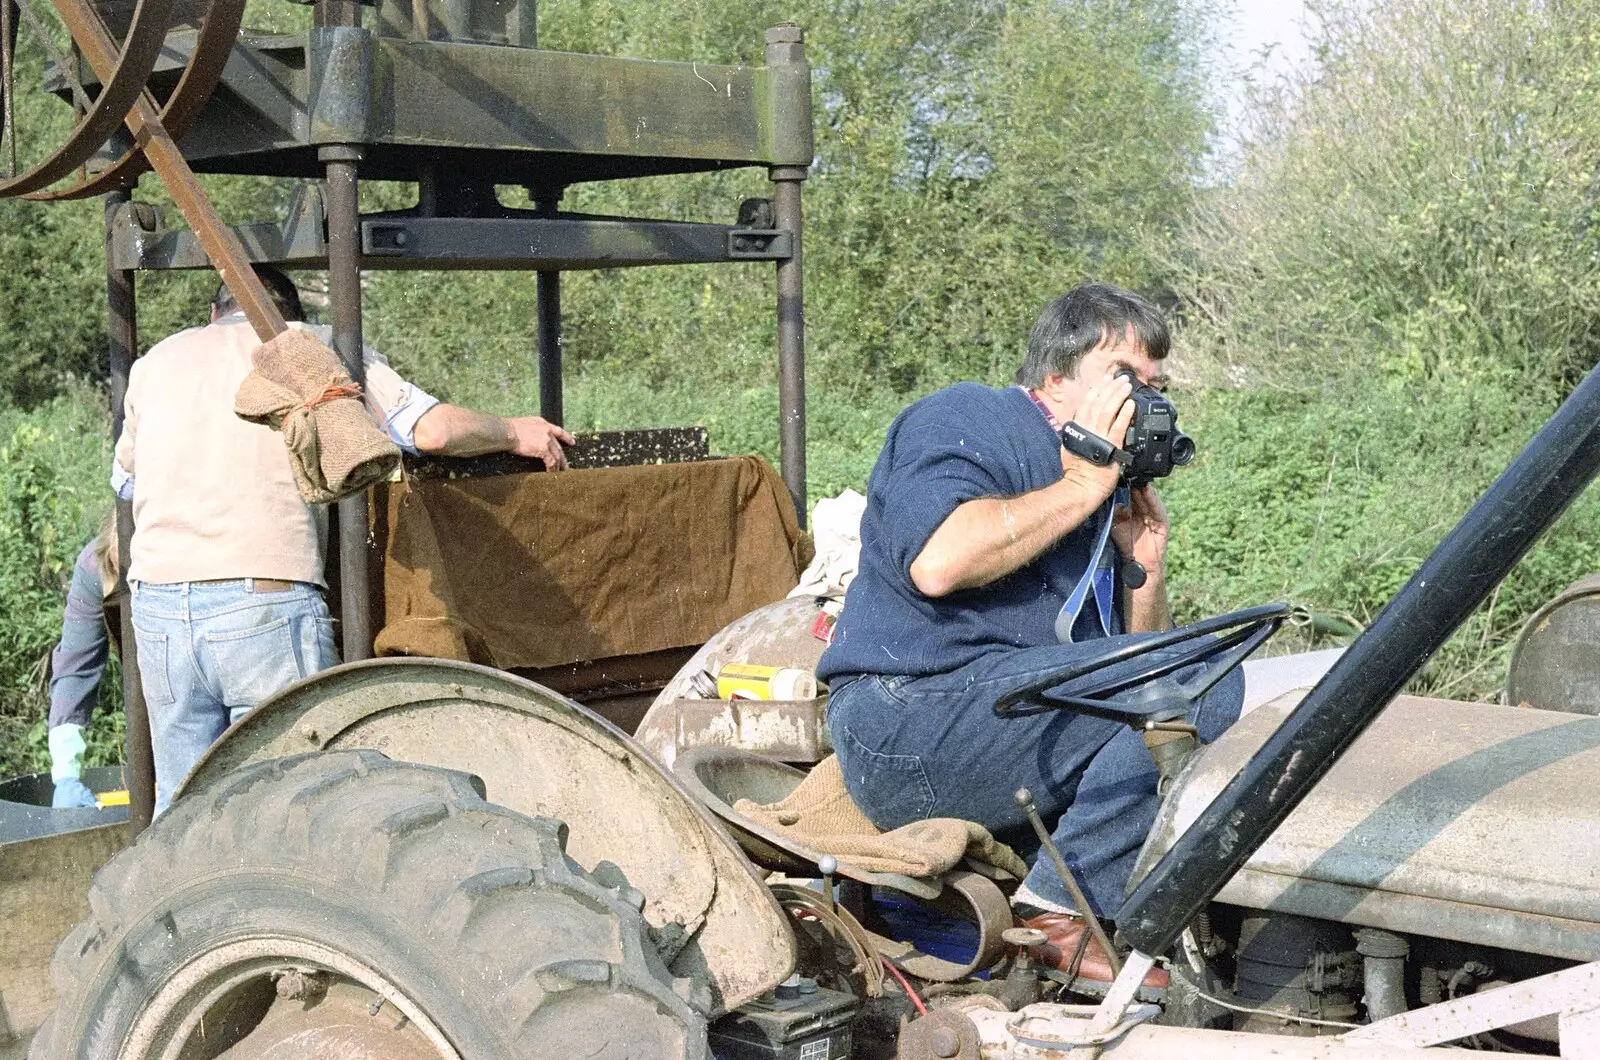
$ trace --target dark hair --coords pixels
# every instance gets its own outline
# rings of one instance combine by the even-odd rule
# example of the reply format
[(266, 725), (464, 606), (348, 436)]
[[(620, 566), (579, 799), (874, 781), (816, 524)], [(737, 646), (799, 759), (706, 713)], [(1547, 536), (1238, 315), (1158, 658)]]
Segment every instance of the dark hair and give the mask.
[[(289, 321), (304, 321), (304, 313), (297, 288), (291, 279), (279, 269), (270, 265), (254, 265), (254, 272), (265, 287), (282, 316)], [(219, 317), (235, 311), (239, 308), (237, 300), (226, 284), (221, 284), (212, 300), (212, 307)]]
[(1164, 359), (1170, 351), (1170, 333), (1160, 310), (1142, 296), (1110, 284), (1090, 283), (1079, 286), (1049, 303), (1037, 318), (1028, 340), (1026, 357), (1015, 373), (1014, 382), (1030, 388), (1042, 386), (1048, 375), (1074, 376), (1081, 357), (1104, 343), (1113, 343), (1129, 331), (1152, 360)]

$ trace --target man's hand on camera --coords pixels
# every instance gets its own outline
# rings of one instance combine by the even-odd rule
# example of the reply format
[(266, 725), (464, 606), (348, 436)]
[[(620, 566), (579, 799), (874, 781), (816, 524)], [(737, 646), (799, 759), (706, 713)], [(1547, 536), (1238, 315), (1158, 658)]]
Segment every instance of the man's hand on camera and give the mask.
[(1139, 562), (1150, 575), (1160, 574), (1163, 566), (1169, 531), (1168, 517), (1163, 504), (1151, 486), (1147, 485), (1130, 491), (1130, 505), (1116, 507), (1110, 536), (1123, 557)]
[[(1090, 388), (1072, 419), (1078, 426), (1119, 446), (1126, 435), (1135, 411), (1133, 403), (1128, 400), (1133, 387), (1126, 377), (1107, 377)], [(1110, 496), (1117, 486), (1120, 478), (1120, 467), (1115, 462), (1105, 465), (1098, 465), (1070, 453), (1063, 446), (1061, 455), (1064, 478), (1076, 484), (1097, 503)]]
[(567, 459), (561, 445), (571, 445), (576, 440), (570, 433), (539, 416), (525, 416), (506, 420), (515, 442), (511, 451), (519, 456), (538, 458), (544, 462), (547, 470), (555, 471), (564, 470), (567, 466)]

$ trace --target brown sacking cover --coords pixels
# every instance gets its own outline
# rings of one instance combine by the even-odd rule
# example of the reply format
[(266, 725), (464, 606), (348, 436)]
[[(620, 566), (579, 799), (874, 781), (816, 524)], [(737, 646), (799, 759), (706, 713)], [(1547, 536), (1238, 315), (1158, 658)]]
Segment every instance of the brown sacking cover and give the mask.
[(376, 641), (377, 654), (445, 656), (507, 669), (546, 667), (700, 644), (735, 618), (782, 597), (798, 582), (800, 535), (790, 495), (780, 477), (758, 456), (684, 463), (389, 484), (379, 487), (376, 507), (387, 514), (384, 580), (385, 624)]

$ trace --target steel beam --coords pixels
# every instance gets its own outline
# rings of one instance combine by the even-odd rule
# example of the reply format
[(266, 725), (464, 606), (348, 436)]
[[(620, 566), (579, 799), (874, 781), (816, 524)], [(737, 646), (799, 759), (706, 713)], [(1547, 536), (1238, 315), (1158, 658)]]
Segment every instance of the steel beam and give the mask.
[[(452, 270), (463, 269), (561, 271), (655, 265), (699, 264), (749, 260), (783, 260), (792, 254), (790, 232), (704, 223), (578, 216), (485, 218), (378, 216), (364, 218), (361, 224), (362, 268), (370, 270)], [(241, 225), (233, 229), (250, 261), (288, 268), (325, 268), (329, 244), (323, 232), (320, 198), (310, 192), (299, 199), (284, 222)], [(118, 268), (149, 270), (210, 268), (210, 259), (191, 231), (141, 227), (137, 218), (118, 216), (113, 243), (114, 260)]]
[(773, 169), (775, 185), (774, 204), (778, 225), (789, 232), (791, 240), (791, 256), (778, 262), (776, 275), (779, 371), (780, 461), (781, 473), (793, 499), (800, 528), (805, 529), (807, 511), (805, 355), (802, 255), (801, 246), (801, 181), (805, 178), (803, 168)]
[[(551, 180), (554, 184), (754, 165), (809, 165), (812, 155), (809, 67), (802, 62), (771, 68), (696, 62), (665, 62), (448, 41), (371, 37), (365, 62), (351, 64), (317, 46), (315, 36), (349, 28), (324, 24), (304, 35), (240, 38), (212, 104), (185, 136), (186, 153), (200, 171), (317, 176), (316, 148), (340, 141), (352, 101), (364, 100), (364, 178), (413, 180), (431, 156), (476, 157), (476, 166), (511, 184)], [(174, 50), (192, 45), (190, 37), (172, 40)]]

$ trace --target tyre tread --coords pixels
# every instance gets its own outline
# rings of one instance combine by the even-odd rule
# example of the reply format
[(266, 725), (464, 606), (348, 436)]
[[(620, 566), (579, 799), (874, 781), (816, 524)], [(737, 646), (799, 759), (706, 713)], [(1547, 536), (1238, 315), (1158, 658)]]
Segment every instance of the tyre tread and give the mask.
[[(95, 1001), (150, 970), (123, 950), (124, 928), (163, 916), (162, 896), (176, 893), (222, 864), (328, 879), (379, 899), (394, 920), (413, 925), (458, 983), (481, 994), (474, 1003), (510, 1059), (546, 1055), (527, 1038), (549, 1000), (588, 990), (595, 1004), (638, 1004), (681, 1027), (691, 1060), (707, 1057), (704, 1016), (687, 1004), (653, 944), (625, 880), (608, 888), (565, 857), (565, 825), (547, 818), (528, 817), (485, 802), (472, 778), (463, 773), (389, 760), (373, 750), (316, 753), (264, 762), (178, 803), (97, 876), (91, 891), (92, 916), (69, 933), (52, 959), (51, 977), (63, 1004), (36, 1035), (29, 1060), (85, 1060), (90, 1054), (56, 1039), (65, 1027), (96, 1037)], [(528, 921), (557, 901), (587, 926), (564, 925), (560, 940), (603, 938), (620, 946), (620, 960), (579, 951), (552, 962), (549, 946), (528, 934)]]

